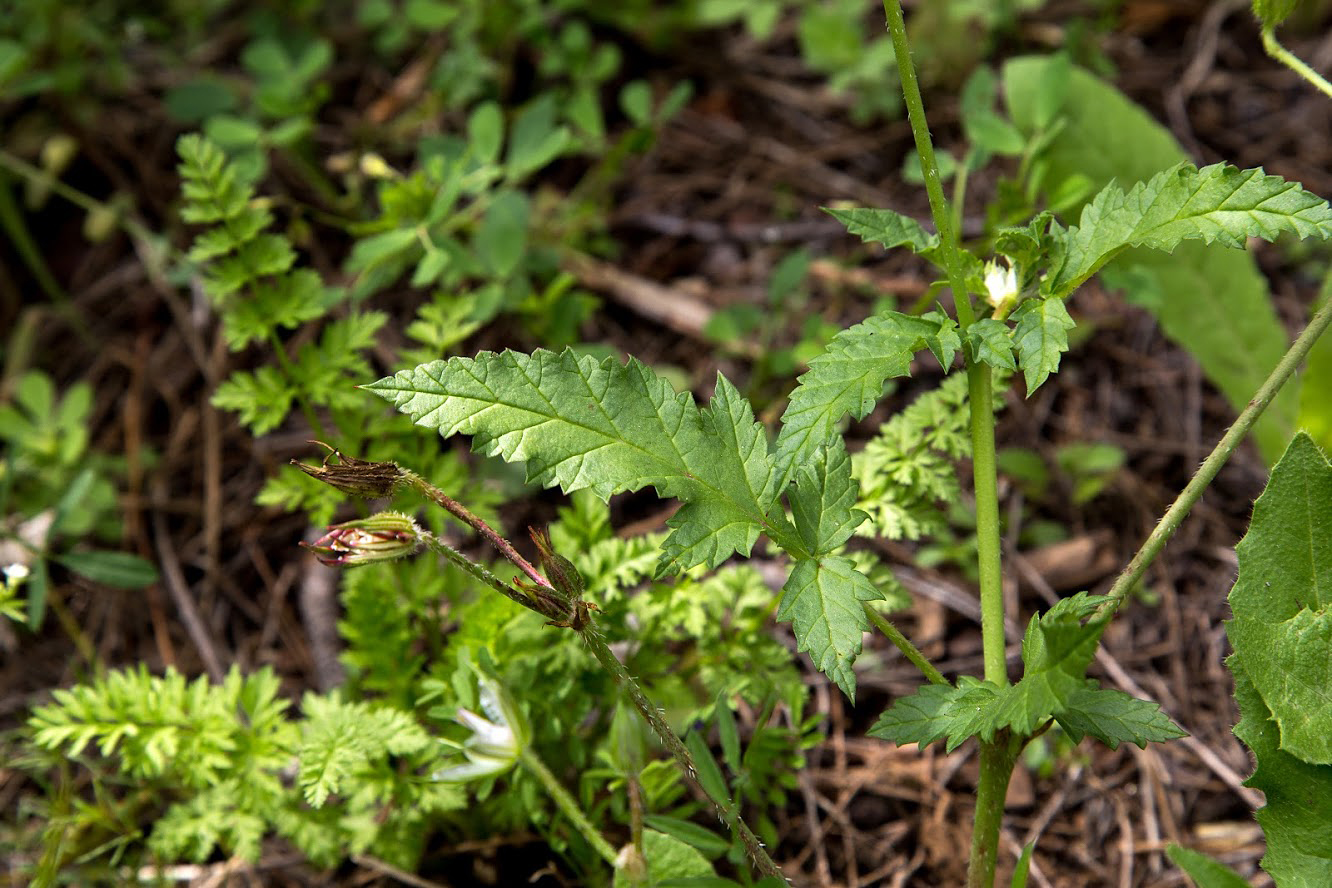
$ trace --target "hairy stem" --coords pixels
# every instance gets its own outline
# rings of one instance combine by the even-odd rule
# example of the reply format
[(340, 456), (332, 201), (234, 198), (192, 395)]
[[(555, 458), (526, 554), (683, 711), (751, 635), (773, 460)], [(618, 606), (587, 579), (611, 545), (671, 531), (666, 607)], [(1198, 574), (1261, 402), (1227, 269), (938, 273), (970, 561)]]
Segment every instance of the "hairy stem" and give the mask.
[(518, 553), (510, 543), (495, 531), (478, 516), (415, 473), (402, 468), (401, 473), (404, 480), (426, 497), (475, 530), (505, 557), (538, 585), (550, 588), (551, 584), (535, 567)]
[(528, 745), (522, 745), (518, 758), (526, 770), (537, 778), (560, 810), (594, 849), (613, 869), (617, 865), (617, 856), (616, 851), (586, 816), (576, 801), (560, 783)]
[(1332, 84), (1283, 46), (1276, 38), (1272, 29), (1268, 27), (1263, 27), (1261, 36), (1264, 48), (1268, 55), (1288, 67), (1324, 94), (1332, 98)]
[(967, 883), (967, 888), (989, 888), (993, 885), (998, 857), (998, 849), (1005, 799), (1019, 745), (1005, 732), (1000, 732), (992, 742), (980, 742), (980, 771)]
[(1101, 610), (1107, 616), (1117, 611), (1171, 537), (1269, 404), (1305, 359), (1314, 344), (1332, 322), (1332, 299), (1327, 299), (1263, 384), (1245, 409), (1230, 427), (1162, 518), (1111, 588), (1108, 602)]
[(862, 606), (868, 618), (899, 650), (910, 662), (918, 668), (927, 680), (934, 684), (947, 685), (948, 681), (942, 674), (901, 631), (866, 601)]
[(1002, 687), (1007, 683), (1001, 565), (1001, 540), (997, 488), (997, 472), (992, 370), (988, 365), (972, 361), (967, 368), (969, 391), (974, 490), (977, 522), (978, 559), (984, 670), (984, 679)]
[(582, 629), (582, 635), (593, 655), (613, 676), (630, 701), (684, 771), (691, 783), (711, 802), (718, 817), (740, 837), (752, 862), (762, 875), (775, 877), (786, 880), (781, 870), (768, 854), (762, 843), (742, 819), (737, 808), (730, 799), (717, 799), (696, 779), (697, 772), (690, 753), (687, 748), (667, 723), (658, 709), (652, 705), (636, 682), (593, 628)]
[(906, 108), (921, 166), (932, 217), (939, 235), (959, 323), (965, 329), (974, 321), (974, 314), (966, 288), (963, 270), (958, 253), (958, 241), (942, 183), (910, 51), (900, 0), (884, 0), (883, 5), (888, 29), (893, 45)]

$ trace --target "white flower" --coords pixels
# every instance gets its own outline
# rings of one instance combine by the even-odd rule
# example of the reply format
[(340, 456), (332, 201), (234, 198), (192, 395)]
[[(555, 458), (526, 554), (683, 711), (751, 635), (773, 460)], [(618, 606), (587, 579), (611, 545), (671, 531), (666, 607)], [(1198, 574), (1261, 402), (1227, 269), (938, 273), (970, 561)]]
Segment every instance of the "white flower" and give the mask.
[(6, 579), (8, 585), (13, 585), (15, 586), (30, 575), (30, 571), (28, 567), (21, 563), (13, 563), (3, 567), (3, 573)]
[(984, 281), (987, 292), (987, 301), (997, 312), (1011, 306), (1016, 300), (1018, 293), (1018, 276), (1016, 267), (1009, 265), (1005, 257), (1005, 267), (1001, 267), (999, 263), (993, 260), (986, 263), (984, 271)]
[(445, 782), (464, 782), (478, 778), (502, 773), (515, 766), (526, 737), (519, 712), (498, 683), (483, 674), (479, 680), (481, 706), (489, 718), (477, 714), (464, 708), (459, 708), (455, 717), (459, 723), (471, 730), (471, 734), (461, 746), (461, 751), (468, 761), (436, 772), (433, 778)]

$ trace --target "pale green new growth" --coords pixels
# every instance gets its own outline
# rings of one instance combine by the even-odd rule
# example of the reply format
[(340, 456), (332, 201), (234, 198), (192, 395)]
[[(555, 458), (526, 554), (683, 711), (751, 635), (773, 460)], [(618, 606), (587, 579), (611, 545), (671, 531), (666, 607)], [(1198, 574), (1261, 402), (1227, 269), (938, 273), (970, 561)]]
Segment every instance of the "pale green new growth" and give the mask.
[(1195, 239), (1241, 248), (1246, 237), (1259, 237), (1270, 241), (1283, 232), (1292, 232), (1302, 238), (1332, 238), (1332, 211), (1326, 201), (1277, 176), (1266, 176), (1261, 168), (1244, 171), (1223, 163), (1198, 169), (1188, 164), (1181, 164), (1133, 187), (1126, 193), (1112, 182), (1083, 210), (1079, 225), (1062, 234), (1064, 257), (1044, 291), (1063, 298), (1123, 250), (1137, 245), (1168, 252), (1185, 240)]
[(852, 664), (862, 649), (864, 632), (871, 628), (860, 602), (877, 600), (883, 597), (864, 575), (858, 572), (851, 560), (843, 556), (827, 555), (816, 558), (799, 559), (785, 584), (777, 618), (792, 622), (798, 642), (798, 649), (809, 653), (816, 666), (836, 682), (850, 699), (854, 701), (855, 681)]
[(954, 322), (936, 312), (921, 318), (890, 311), (869, 318), (837, 334), (823, 353), (810, 361), (808, 372), (801, 376), (782, 418), (783, 423), (776, 444), (781, 489), (793, 478), (796, 466), (809, 460), (816, 449), (835, 433), (837, 423), (848, 413), (858, 420), (868, 414), (882, 396), (884, 383), (890, 378), (908, 375), (915, 352), (929, 348), (947, 369), (961, 343)]
[(762, 530), (789, 551), (800, 553), (803, 548), (779, 505), (766, 438), (749, 405), (721, 375), (710, 407), (698, 409), (689, 393), (676, 393), (667, 382), (633, 358), (626, 364), (540, 350), (529, 356), (509, 351), (428, 363), (365, 387), (388, 399), (420, 425), (437, 429), (441, 435), (468, 434), (478, 450), (512, 461), (526, 461), (529, 479), (547, 486), (557, 484), (567, 492), (588, 488), (601, 497), (650, 485), (662, 496), (679, 498), (686, 504), (668, 523), (672, 530), (664, 545), (659, 570), (664, 573), (704, 564), (715, 567), (736, 551), (747, 555)]
[(322, 807), (330, 795), (340, 791), (344, 783), (363, 783), (373, 766), (380, 766), (390, 756), (399, 757), (424, 754), (435, 742), (412, 714), (386, 706), (374, 706), (367, 703), (345, 703), (338, 699), (308, 693), (302, 701), (302, 708), (308, 721), (304, 736), (296, 756), (300, 764), (298, 782), (305, 800), (315, 808)]

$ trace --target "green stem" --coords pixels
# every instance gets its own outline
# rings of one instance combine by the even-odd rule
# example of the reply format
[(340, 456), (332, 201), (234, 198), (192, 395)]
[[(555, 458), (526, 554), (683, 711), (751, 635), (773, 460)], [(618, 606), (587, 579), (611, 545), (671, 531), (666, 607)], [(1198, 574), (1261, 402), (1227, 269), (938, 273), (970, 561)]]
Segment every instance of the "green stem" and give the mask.
[[(967, 362), (977, 522), (984, 671), (985, 679), (1002, 686), (1007, 683), (1001, 578), (1001, 559), (995, 454), (992, 373), (986, 364)], [(939, 236), (960, 327), (964, 332), (976, 318), (965, 283), (955, 227), (944, 195), (911, 56), (900, 0), (884, 0), (883, 6), (896, 57), (907, 112), (921, 164), (932, 215)], [(968, 878), (969, 888), (988, 888), (993, 882), (1005, 793), (1015, 757), (1006, 738), (998, 738), (992, 743), (982, 743), (977, 805), (973, 827), (973, 843)]]
[(964, 329), (972, 323), (975, 316), (965, 284), (965, 277), (959, 255), (957, 238), (941, 179), (910, 51), (900, 0), (884, 0), (883, 5), (889, 33), (893, 44), (906, 107), (921, 165), (932, 217), (939, 235), (960, 326)]
[(519, 760), (524, 767), (539, 780), (560, 811), (568, 818), (598, 854), (613, 868), (617, 865), (617, 852), (585, 815), (576, 801), (561, 784), (529, 746), (523, 746), (519, 753)]
[(947, 685), (948, 681), (942, 674), (901, 631), (866, 601), (862, 606), (868, 618), (931, 683), (939, 685)]
[(1245, 409), (1230, 427), (1162, 518), (1111, 588), (1108, 601), (1101, 611), (1106, 617), (1118, 610), (1181, 523), (1282, 387), (1304, 361), (1314, 344), (1332, 322), (1332, 299), (1328, 299), (1280, 361)]
[(974, 361), (967, 366), (969, 391), (974, 490), (977, 521), (977, 539), (984, 670), (984, 679), (1002, 687), (1007, 684), (1001, 561), (1001, 538), (998, 502), (992, 369), (987, 365)]
[[(687, 748), (604, 641), (592, 625), (579, 630), (592, 655), (612, 677), (692, 782), (713, 805), (718, 815), (741, 839), (756, 868), (765, 876), (784, 877), (780, 869), (767, 853), (759, 839), (745, 823), (731, 800), (715, 798), (696, 778), (697, 769)], [(556, 610), (552, 596), (525, 595), (428, 532), (421, 532), (420, 537), (428, 548), (442, 555), (474, 577), (519, 604), (551, 620), (565, 620), (569, 614)], [(474, 528), (484, 524), (478, 518), (413, 473), (399, 469), (413, 485), (456, 515), (463, 516), (438, 498), (442, 497), (472, 519), (465, 518)], [(510, 544), (500, 538), (505, 545), (501, 550), (508, 558), (510, 553), (536, 575), (542, 588), (551, 589), (550, 583), (515, 552)]]
[(1264, 27), (1261, 35), (1264, 48), (1270, 56), (1293, 70), (1305, 80), (1325, 94), (1332, 98), (1332, 86), (1329, 82), (1283, 46), (1276, 38), (1272, 28)]
[(993, 885), (998, 856), (999, 841), (1007, 789), (1019, 747), (1006, 732), (1000, 732), (992, 742), (982, 742), (980, 746), (980, 771), (967, 883), (967, 888), (989, 888)]

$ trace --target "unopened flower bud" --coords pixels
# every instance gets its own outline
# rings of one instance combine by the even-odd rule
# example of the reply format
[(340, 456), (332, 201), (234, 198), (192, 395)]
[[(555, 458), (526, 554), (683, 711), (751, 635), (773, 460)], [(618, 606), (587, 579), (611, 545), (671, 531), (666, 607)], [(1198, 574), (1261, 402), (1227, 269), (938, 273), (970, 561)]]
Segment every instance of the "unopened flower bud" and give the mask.
[[(330, 451), (322, 466), (312, 466), (292, 460), (292, 464), (308, 475), (332, 486), (345, 494), (366, 498), (380, 498), (392, 495), (396, 487), (405, 482), (406, 476), (402, 469), (392, 462), (373, 462), (347, 456), (321, 442), (310, 442), (320, 444)], [(330, 465), (329, 460), (335, 457), (339, 462)]]
[(418, 548), (421, 530), (410, 517), (400, 513), (384, 512), (367, 518), (343, 523), (329, 528), (329, 532), (313, 543), (301, 543), (322, 563), (329, 566), (349, 566), (393, 560), (414, 553)]
[(529, 533), (537, 549), (539, 564), (554, 588), (570, 601), (575, 601), (581, 598), (584, 591), (584, 582), (576, 567), (566, 558), (555, 552), (548, 533), (545, 529), (529, 528)]

